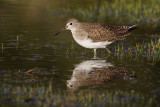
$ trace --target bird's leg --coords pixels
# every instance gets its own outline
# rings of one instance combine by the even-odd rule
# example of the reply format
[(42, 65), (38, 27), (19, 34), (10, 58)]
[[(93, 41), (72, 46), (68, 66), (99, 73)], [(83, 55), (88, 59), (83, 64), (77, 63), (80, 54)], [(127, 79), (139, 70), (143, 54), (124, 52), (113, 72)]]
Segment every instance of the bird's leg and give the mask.
[(96, 58), (97, 52), (96, 54), (96, 49), (94, 49), (94, 58)]
[(99, 60), (100, 58), (97, 57), (97, 53), (95, 48), (94, 51), (94, 57), (91, 59), (95, 60)]
[(109, 51), (108, 49), (107, 47), (105, 48), (110, 55), (111, 53), (110, 49)]

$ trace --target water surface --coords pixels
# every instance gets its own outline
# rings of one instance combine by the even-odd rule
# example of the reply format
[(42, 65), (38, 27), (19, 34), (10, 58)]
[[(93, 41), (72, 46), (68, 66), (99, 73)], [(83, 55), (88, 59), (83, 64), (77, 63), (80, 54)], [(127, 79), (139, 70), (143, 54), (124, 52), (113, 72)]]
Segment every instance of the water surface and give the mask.
[[(0, 43), (1, 47), (0, 56), (0, 105), (5, 106), (10, 106), (14, 104), (14, 106), (31, 106), (31, 104), (42, 106), (50, 106), (54, 105), (59, 106), (104, 106), (109, 105), (113, 106), (119, 105), (124, 106), (141, 106), (152, 105), (159, 106), (160, 85), (160, 71), (159, 56), (155, 58), (151, 56), (145, 56), (143, 53), (137, 54), (133, 51), (129, 54), (124, 53), (122, 48), (117, 52), (118, 46), (124, 46), (125, 50), (129, 47), (136, 47), (136, 43), (150, 43), (150, 40), (156, 38), (156, 42), (158, 40), (160, 32), (158, 22), (150, 23), (143, 21), (137, 21), (133, 19), (129, 20), (125, 16), (120, 14), (119, 18), (111, 16), (104, 16), (101, 14), (90, 15), (81, 17), (81, 13), (86, 14), (88, 7), (97, 8), (99, 2), (95, 0), (93, 2), (89, 0), (75, 2), (71, 0), (67, 1), (65, 0), (59, 1), (50, 1), (46, 0), (42, 1), (35, 0), (29, 1), (5, 0), (0, 0)], [(98, 49), (98, 56), (101, 59), (93, 60), (93, 50), (83, 48), (74, 41), (71, 35), (70, 31), (66, 31), (55, 37), (54, 34), (64, 26), (68, 17), (76, 17), (83, 21), (89, 21), (100, 22), (112, 25), (120, 25), (124, 24), (129, 25), (138, 23), (140, 27), (136, 30), (125, 40), (115, 42), (107, 47), (113, 52), (110, 56), (105, 49)], [(102, 0), (102, 2), (99, 8), (101, 13), (104, 1)]]

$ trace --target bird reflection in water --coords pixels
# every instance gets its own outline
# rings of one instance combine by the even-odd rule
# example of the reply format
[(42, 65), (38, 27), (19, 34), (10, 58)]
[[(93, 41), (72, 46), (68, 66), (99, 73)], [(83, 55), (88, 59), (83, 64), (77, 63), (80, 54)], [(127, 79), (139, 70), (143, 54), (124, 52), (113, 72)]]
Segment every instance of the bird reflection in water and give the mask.
[(75, 69), (74, 69), (70, 80), (67, 80), (66, 85), (67, 83), (67, 88), (70, 90), (77, 91), (80, 87), (87, 86), (92, 86), (101, 84), (109, 80), (114, 79), (128, 79), (130, 78), (128, 72), (123, 68), (118, 68), (113, 65), (105, 60), (86, 60), (88, 61), (84, 61), (77, 65), (76, 65)]

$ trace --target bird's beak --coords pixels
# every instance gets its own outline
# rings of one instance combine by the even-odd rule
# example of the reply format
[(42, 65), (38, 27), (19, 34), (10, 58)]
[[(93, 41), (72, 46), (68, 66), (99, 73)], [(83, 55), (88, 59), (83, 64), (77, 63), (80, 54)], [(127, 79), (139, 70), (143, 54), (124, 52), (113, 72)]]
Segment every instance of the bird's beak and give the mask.
[(65, 27), (59, 31), (56, 33), (55, 32), (55, 36), (56, 36), (62, 32), (62, 31), (66, 30), (66, 27)]

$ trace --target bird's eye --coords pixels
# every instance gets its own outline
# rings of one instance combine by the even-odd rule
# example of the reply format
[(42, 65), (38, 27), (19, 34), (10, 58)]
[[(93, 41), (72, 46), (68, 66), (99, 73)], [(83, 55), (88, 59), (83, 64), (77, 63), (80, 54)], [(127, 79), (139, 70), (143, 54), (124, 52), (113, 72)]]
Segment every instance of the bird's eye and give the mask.
[(71, 88), (75, 86), (72, 85), (69, 85)]
[(69, 24), (72, 25), (72, 23)]

